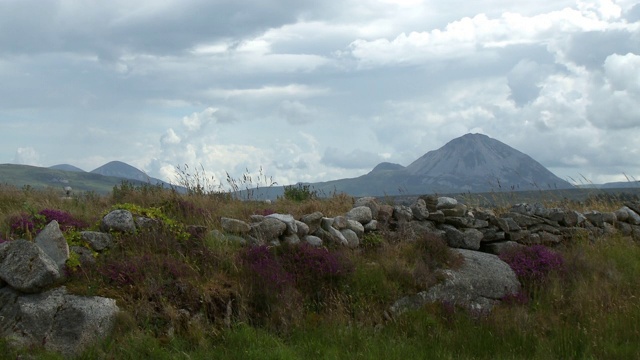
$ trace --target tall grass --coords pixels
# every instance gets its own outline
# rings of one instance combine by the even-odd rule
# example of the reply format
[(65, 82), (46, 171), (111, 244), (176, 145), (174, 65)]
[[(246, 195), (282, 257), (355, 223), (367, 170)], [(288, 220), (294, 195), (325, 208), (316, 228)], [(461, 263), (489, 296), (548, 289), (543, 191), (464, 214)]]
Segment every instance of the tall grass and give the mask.
[[(563, 260), (563, 271), (546, 271), (544, 282), (532, 284), (527, 302), (506, 302), (487, 316), (475, 316), (446, 304), (432, 304), (392, 319), (385, 312), (399, 298), (421, 291), (440, 281), (437, 269), (461, 265), (439, 240), (385, 229), (366, 237), (360, 249), (287, 247), (247, 249), (211, 236), (184, 238), (177, 227), (164, 227), (159, 230), (117, 235), (111, 251), (97, 255), (95, 264), (82, 264), (72, 271), (66, 287), (75, 294), (113, 297), (123, 311), (111, 337), (87, 350), (80, 359), (194, 359), (227, 358), (231, 359), (370, 358), (400, 359), (415, 358), (462, 359), (640, 358), (640, 301), (640, 244), (622, 236), (609, 236), (590, 241), (572, 240), (553, 249)], [(125, 204), (132, 209), (152, 209), (180, 224), (205, 225), (209, 230), (218, 229), (221, 215), (246, 220), (253, 214), (263, 212), (289, 213), (297, 217), (319, 210), (329, 217), (346, 213), (354, 200), (344, 195), (302, 201), (281, 199), (270, 204), (205, 191), (182, 194), (172, 189), (121, 184), (108, 196), (87, 194), (64, 200), (52, 192), (3, 186), (0, 192), (0, 235), (6, 239), (18, 237), (11, 229), (12, 215), (34, 215), (46, 210), (60, 210), (94, 228), (102, 216), (116, 204)], [(9, 359), (33, 353), (39, 358), (62, 358), (38, 349), (17, 350), (0, 341), (0, 351)], [(606, 206), (595, 202), (592, 207)]]

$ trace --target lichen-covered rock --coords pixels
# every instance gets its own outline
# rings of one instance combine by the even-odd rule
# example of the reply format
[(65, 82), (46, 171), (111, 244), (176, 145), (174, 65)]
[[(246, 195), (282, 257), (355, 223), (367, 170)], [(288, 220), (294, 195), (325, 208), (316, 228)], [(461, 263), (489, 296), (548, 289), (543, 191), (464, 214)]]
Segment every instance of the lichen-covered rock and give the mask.
[[(361, 239), (365, 232), (365, 227), (359, 222), (354, 220), (348, 220), (347, 225), (347, 229), (349, 229), (353, 231)], [(372, 222), (367, 223), (368, 224)]]
[(309, 228), (309, 233), (311, 234), (315, 232), (319, 227), (320, 229), (321, 222), (324, 217), (324, 215), (320, 212), (316, 212), (302, 216), (303, 217), (299, 220), (306, 224)]
[(442, 211), (446, 218), (447, 217), (462, 217), (466, 216), (467, 212), (468, 209), (466, 205), (459, 203), (452, 208), (438, 209)]
[(458, 202), (455, 198), (447, 197), (438, 197), (438, 202), (436, 206), (437, 211), (438, 210), (447, 209), (453, 209), (458, 203)]
[(107, 233), (91, 231), (83, 231), (79, 234), (81, 234), (81, 239), (88, 243), (91, 248), (95, 251), (99, 252), (111, 248), (113, 245), (113, 239), (111, 235)]
[(346, 245), (350, 248), (354, 249), (358, 247), (360, 243), (360, 241), (358, 237), (355, 232), (349, 229), (344, 229), (339, 232), (343, 235), (343, 237), (346, 239), (347, 243)]
[(302, 241), (305, 242), (310, 245), (317, 247), (321, 247), (323, 244), (323, 243), (322, 239), (316, 236), (311, 235), (307, 235), (303, 237)]
[(355, 207), (366, 206), (370, 208), (373, 220), (378, 218), (379, 207), (381, 206), (377, 202), (376, 198), (372, 197), (363, 197), (356, 200), (353, 207)]
[(415, 203), (411, 206), (412, 213), (414, 218), (419, 221), (427, 220), (429, 216), (429, 211), (427, 207), (426, 202), (422, 199), (418, 198)]
[(104, 232), (115, 231), (127, 233), (134, 233), (136, 229), (135, 221), (131, 212), (127, 210), (120, 209), (118, 210), (114, 210), (104, 216), (101, 222), (100, 230)]
[(365, 224), (371, 221), (373, 217), (371, 209), (367, 206), (359, 206), (353, 208), (347, 212), (346, 217), (348, 219), (354, 220), (360, 222), (361, 224)]
[(366, 224), (364, 224), (364, 228), (365, 232), (370, 232), (379, 230), (378, 229), (378, 221), (374, 219), (373, 220)]
[(384, 204), (385, 205), (380, 205), (380, 208), (379, 208), (377, 220), (382, 223), (385, 224), (389, 223), (392, 219), (393, 217), (394, 207), (390, 205)]
[(413, 218), (413, 214), (411, 208), (407, 206), (401, 205), (395, 205), (393, 208), (393, 218), (399, 223), (410, 222)]
[(10, 288), (0, 288), (0, 316), (3, 320), (0, 324), (0, 334), (14, 345), (22, 347), (34, 347), (43, 346), (47, 350), (57, 352), (66, 357), (77, 356), (84, 350), (110, 334), (115, 321), (115, 317), (119, 310), (116, 304), (115, 300), (101, 297), (81, 297), (68, 294), (64, 286), (41, 294), (24, 295)]
[(222, 231), (232, 234), (248, 234), (251, 229), (250, 225), (243, 221), (231, 218), (221, 217), (220, 219)]
[(53, 285), (60, 280), (61, 276), (58, 265), (38, 246), (34, 243), (23, 239), (0, 243), (0, 278), (15, 289), (25, 293), (33, 293), (40, 292)]
[(257, 239), (263, 243), (268, 243), (278, 238), (286, 232), (287, 226), (284, 222), (272, 217), (266, 217), (260, 222), (255, 224), (251, 224), (251, 228), (249, 232), (249, 235)]
[(338, 230), (346, 229), (348, 226), (348, 218), (344, 216), (337, 216), (333, 218), (332, 226)]
[(268, 215), (267, 214), (266, 218), (273, 218), (278, 220), (282, 222), (286, 225), (286, 228), (285, 233), (288, 235), (297, 234), (297, 227), (296, 222), (292, 215), (286, 214), (279, 214), (276, 213)]
[(310, 229), (308, 225), (302, 221), (296, 220), (297, 234), (299, 238), (303, 238), (304, 237), (310, 233)]
[(453, 250), (464, 257), (464, 263), (458, 270), (443, 270), (442, 274), (446, 280), (442, 283), (432, 287), (426, 291), (398, 300), (390, 309), (392, 314), (399, 314), (408, 310), (417, 309), (427, 303), (438, 302), (445, 302), (452, 305), (462, 306), (475, 313), (487, 313), (506, 295), (515, 294), (519, 291), (521, 286), (513, 270), (503, 261), (499, 259), (496, 255), (461, 249)]
[(34, 240), (37, 245), (56, 263), (61, 274), (66, 262), (69, 258), (70, 253), (68, 244), (61, 230), (57, 221), (54, 220), (47, 224), (44, 228), (36, 237)]

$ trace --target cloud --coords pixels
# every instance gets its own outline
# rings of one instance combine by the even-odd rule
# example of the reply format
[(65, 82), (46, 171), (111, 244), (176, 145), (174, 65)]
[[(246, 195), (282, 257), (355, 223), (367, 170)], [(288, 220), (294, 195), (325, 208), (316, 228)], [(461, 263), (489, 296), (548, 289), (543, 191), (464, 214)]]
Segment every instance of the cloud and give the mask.
[(373, 167), (384, 160), (380, 155), (367, 151), (359, 149), (355, 149), (349, 152), (333, 147), (327, 147), (321, 161), (327, 165), (348, 169), (369, 169)]
[(39, 158), (40, 157), (37, 151), (32, 147), (19, 147), (16, 151), (12, 162), (16, 164), (29, 165), (36, 166), (40, 166)]
[(277, 114), (280, 117), (285, 119), (289, 123), (293, 125), (297, 125), (306, 124), (312, 122), (316, 116), (316, 110), (310, 108), (302, 103), (298, 101), (293, 101), (285, 100), (280, 103)]

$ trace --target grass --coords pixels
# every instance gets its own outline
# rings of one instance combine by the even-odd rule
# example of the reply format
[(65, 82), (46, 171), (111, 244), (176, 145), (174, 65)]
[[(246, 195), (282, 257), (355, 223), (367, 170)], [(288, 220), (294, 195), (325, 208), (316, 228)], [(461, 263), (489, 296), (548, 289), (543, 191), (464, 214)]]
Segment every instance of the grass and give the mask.
[[(438, 240), (384, 230), (368, 236), (358, 250), (331, 248), (311, 250), (299, 247), (263, 248), (260, 253), (246, 255), (252, 250), (208, 236), (188, 239), (181, 233), (184, 225), (195, 224), (218, 230), (221, 215), (246, 220), (253, 214), (276, 212), (299, 216), (319, 210), (329, 217), (344, 214), (354, 204), (351, 198), (339, 194), (327, 199), (312, 198), (304, 201), (281, 199), (270, 204), (259, 201), (244, 200), (207, 190), (182, 195), (167, 189), (123, 184), (106, 197), (90, 193), (66, 200), (52, 192), (3, 186), (0, 190), (0, 237), (7, 239), (18, 237), (11, 229), (12, 216), (23, 214), (29, 216), (59, 210), (95, 230), (101, 217), (116, 205), (160, 215), (175, 225), (163, 227), (160, 231), (116, 236), (115, 246), (106, 253), (97, 255), (96, 265), (82, 264), (74, 267), (66, 287), (75, 294), (113, 297), (122, 310), (111, 337), (87, 350), (79, 359), (201, 359), (218, 358), (241, 359), (396, 359), (419, 358), (450, 359), (567, 359), (640, 358), (640, 281), (640, 244), (622, 236), (603, 237), (592, 241), (577, 238), (554, 248), (552, 253), (562, 257), (562, 271), (547, 266), (543, 277), (525, 284), (526, 300), (503, 304), (486, 316), (477, 316), (445, 304), (431, 304), (391, 320), (385, 311), (400, 297), (421, 291), (438, 282), (437, 269), (460, 266), (459, 260)], [(9, 359), (29, 354), (42, 359), (61, 359), (40, 349), (15, 349), (0, 340), (0, 351)], [(609, 210), (622, 204), (595, 202), (588, 205), (593, 209)]]

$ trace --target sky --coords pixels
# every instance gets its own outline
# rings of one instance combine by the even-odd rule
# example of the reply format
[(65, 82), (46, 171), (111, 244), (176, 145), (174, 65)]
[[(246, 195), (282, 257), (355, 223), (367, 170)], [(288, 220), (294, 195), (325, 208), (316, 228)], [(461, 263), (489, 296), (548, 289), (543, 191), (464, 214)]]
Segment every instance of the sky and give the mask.
[(68, 164), (90, 171), (112, 160), (124, 161), (157, 178), (177, 184), (176, 167), (199, 169), (224, 186), (227, 173), (237, 179), (248, 173), (257, 184), (260, 173), (281, 185), (363, 176), (381, 161), (404, 165), (466, 133), (483, 133), (531, 156), (561, 178), (576, 183), (640, 180), (640, 0), (552, 0), (524, 1), (502, 0), (349, 0), (335, 1), (273, 0), (0, 0), (0, 162), (41, 166)]

